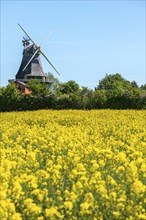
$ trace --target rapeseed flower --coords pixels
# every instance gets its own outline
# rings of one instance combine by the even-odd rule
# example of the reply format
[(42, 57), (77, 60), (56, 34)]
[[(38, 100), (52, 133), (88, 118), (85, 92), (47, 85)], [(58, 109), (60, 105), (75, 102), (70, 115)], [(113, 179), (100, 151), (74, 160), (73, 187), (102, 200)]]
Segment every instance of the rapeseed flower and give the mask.
[(38, 110), (40, 111), (16, 112), (2, 113), (1, 124), (1, 130), (0, 154), (1, 158), (0, 171), (0, 219), (5, 220), (9, 219), (16, 220), (30, 219), (41, 220), (48, 219), (52, 220), (59, 219), (89, 219), (98, 220), (109, 219), (132, 220), (145, 220), (145, 179), (146, 175), (145, 154), (145, 122), (144, 124), (145, 111), (119, 110), (94, 110), (90, 111), (62, 110), (58, 111), (48, 110)]
[(57, 215), (57, 208), (52, 206), (52, 207), (45, 209), (45, 213), (46, 217), (53, 217)]

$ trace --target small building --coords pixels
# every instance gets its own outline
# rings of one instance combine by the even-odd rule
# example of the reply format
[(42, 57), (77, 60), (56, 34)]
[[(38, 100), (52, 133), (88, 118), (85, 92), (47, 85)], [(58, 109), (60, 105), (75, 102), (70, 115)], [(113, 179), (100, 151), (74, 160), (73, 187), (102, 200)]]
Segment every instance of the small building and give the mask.
[(21, 93), (29, 95), (32, 93), (32, 90), (27, 87), (26, 88), (26, 84), (20, 81), (16, 81), (18, 80), (14, 81), (16, 85), (16, 87), (17, 87), (20, 92), (21, 90)]

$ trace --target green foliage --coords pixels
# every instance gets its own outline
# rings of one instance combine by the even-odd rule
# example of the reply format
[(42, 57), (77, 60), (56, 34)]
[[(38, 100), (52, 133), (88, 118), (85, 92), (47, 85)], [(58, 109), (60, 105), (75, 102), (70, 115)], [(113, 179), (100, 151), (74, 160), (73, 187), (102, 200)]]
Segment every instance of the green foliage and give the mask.
[(126, 86), (130, 85), (130, 82), (126, 80), (118, 73), (115, 74), (108, 74), (110, 75), (106, 74), (106, 75), (103, 79), (99, 81), (99, 86), (98, 84), (97, 89), (113, 90), (116, 90), (119, 86), (121, 90), (124, 87), (128, 87)]
[(145, 90), (146, 90), (146, 84), (145, 84), (141, 86), (140, 89)]
[(50, 93), (57, 94), (59, 86), (60, 86), (60, 84), (59, 80), (55, 77), (54, 76), (53, 74), (49, 72), (50, 73), (46, 74), (46, 79), (50, 82), (49, 86), (49, 90), (52, 92)]
[(68, 94), (76, 92), (79, 90), (79, 86), (75, 81), (71, 80), (65, 83), (60, 84), (60, 85), (59, 89), (58, 89), (61, 94)]
[(97, 109), (106, 108), (107, 97), (106, 90), (102, 89), (98, 90), (95, 90), (92, 97), (92, 105), (94, 109)]
[(27, 85), (32, 91), (32, 95), (27, 95), (20, 93), (15, 84), (12, 83), (5, 87), (0, 87), (0, 111), (12, 111), (16, 110), (20, 111), (25, 110), (48, 109), (101, 109), (105, 108), (116, 109), (146, 109), (146, 84), (139, 88), (135, 81), (131, 82), (123, 78), (119, 73), (106, 75), (103, 79), (99, 81), (99, 85), (93, 91), (87, 87), (80, 88), (76, 82), (72, 80), (62, 83), (50, 73), (48, 73), (47, 78), (51, 83), (49, 89), (47, 84), (41, 83), (37, 80), (30, 80)]
[(2, 87), (0, 90), (0, 105), (1, 111), (10, 111), (17, 110), (19, 105), (20, 95), (20, 93), (16, 87), (17, 86), (13, 83), (6, 85), (6, 88)]
[(93, 90), (92, 90), (87, 87), (83, 87), (79, 90), (78, 94), (79, 100), (79, 108), (82, 109), (92, 109), (92, 103), (91, 99), (92, 101)]
[(27, 87), (31, 89), (32, 91), (33, 96), (37, 96), (44, 97), (50, 93), (49, 88), (48, 90), (48, 85), (40, 82), (40, 81), (36, 79), (32, 79), (28, 82), (27, 83)]
[(11, 84), (8, 84), (4, 91), (5, 98), (8, 100), (10, 99), (14, 100), (18, 98), (19, 97), (20, 93), (17, 89), (15, 84), (13, 83), (9, 83)]
[(136, 82), (135, 81), (131, 82), (125, 79), (118, 73), (114, 74), (111, 74), (107, 75), (101, 80), (100, 80), (99, 84), (96, 88), (97, 91), (104, 90), (105, 90), (106, 96), (106, 104), (105, 102), (102, 106), (103, 108), (103, 105), (107, 108), (120, 109), (118, 108), (123, 109), (132, 108), (137, 109), (141, 108), (141, 100), (140, 102), (141, 96), (141, 91)]
[(132, 81), (131, 84), (133, 88), (138, 88), (138, 86), (136, 82), (134, 81)]

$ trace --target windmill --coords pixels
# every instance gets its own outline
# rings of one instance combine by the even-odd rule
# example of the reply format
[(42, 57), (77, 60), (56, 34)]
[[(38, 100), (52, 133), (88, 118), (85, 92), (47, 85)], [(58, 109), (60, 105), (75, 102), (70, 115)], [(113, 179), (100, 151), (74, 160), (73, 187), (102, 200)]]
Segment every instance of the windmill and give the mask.
[[(23, 55), (20, 67), (16, 75), (16, 81), (19, 81), (25, 83), (29, 81), (31, 79), (38, 79), (40, 82), (45, 83), (49, 83), (46, 78), (46, 76), (44, 72), (41, 64), (40, 55), (44, 56), (44, 57), (51, 66), (55, 71), (58, 75), (60, 75), (59, 73), (47, 57), (43, 52), (42, 53), (41, 47), (48, 38), (52, 32), (52, 31), (48, 34), (39, 46), (37, 45), (27, 33), (20, 24), (18, 24), (22, 31), (25, 33), (26, 37), (23, 37), (23, 38), (22, 42), (24, 47), (23, 54)], [(30, 46), (30, 40), (32, 44)]]

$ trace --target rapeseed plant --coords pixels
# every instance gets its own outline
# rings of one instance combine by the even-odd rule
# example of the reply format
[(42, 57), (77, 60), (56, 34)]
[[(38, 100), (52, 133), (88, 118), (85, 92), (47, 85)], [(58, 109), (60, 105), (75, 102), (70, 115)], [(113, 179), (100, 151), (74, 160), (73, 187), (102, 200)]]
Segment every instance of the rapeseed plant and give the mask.
[(0, 152), (1, 163), (0, 168), (0, 220), (23, 220), (27, 219), (36, 220), (54, 220), (59, 219), (84, 220), (145, 220), (146, 213), (145, 209), (146, 205), (145, 195), (146, 187), (146, 176), (145, 149), (146, 145), (145, 130), (145, 111), (119, 110), (94, 110), (90, 111), (70, 110), (41, 110), (37, 111), (1, 113)]

